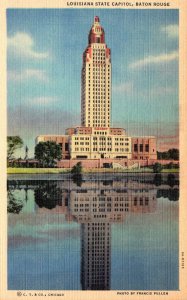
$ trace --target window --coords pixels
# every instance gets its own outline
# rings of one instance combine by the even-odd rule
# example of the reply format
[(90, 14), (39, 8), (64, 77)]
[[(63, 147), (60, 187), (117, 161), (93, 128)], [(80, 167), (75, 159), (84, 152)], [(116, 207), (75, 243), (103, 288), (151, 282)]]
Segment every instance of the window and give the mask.
[(143, 144), (140, 144), (140, 152), (143, 152)]
[(146, 144), (145, 147), (145, 151), (148, 152), (149, 152), (149, 144)]
[(137, 152), (138, 150), (138, 145), (136, 144), (134, 144), (134, 152)]

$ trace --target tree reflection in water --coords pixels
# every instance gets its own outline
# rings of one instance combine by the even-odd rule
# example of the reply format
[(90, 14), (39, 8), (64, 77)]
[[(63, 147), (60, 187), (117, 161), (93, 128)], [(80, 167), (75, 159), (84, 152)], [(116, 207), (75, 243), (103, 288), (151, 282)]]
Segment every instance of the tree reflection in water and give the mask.
[(24, 205), (23, 202), (24, 201), (20, 199), (16, 199), (15, 195), (14, 197), (14, 192), (9, 190), (8, 193), (8, 204), (7, 209), (8, 213), (10, 213), (19, 214), (21, 211)]
[(19, 194), (15, 193), (15, 188), (17, 187), (17, 183), (15, 181), (15, 185), (12, 189), (9, 184), (8, 182), (7, 187), (7, 192), (8, 200), (7, 211), (8, 213), (19, 214), (21, 211), (24, 205), (24, 201), (21, 199)]
[(72, 177), (73, 183), (74, 183), (79, 187), (81, 187), (83, 182), (83, 179), (82, 174), (74, 174)]
[(62, 201), (62, 189), (57, 186), (57, 182), (46, 181), (48, 182), (41, 183), (34, 191), (35, 201), (37, 205), (41, 208), (44, 207), (48, 209), (52, 209), (56, 207), (57, 205), (61, 205)]
[(157, 192), (157, 198), (161, 198), (162, 197), (167, 198), (171, 201), (178, 201), (179, 199), (179, 189), (175, 188), (177, 189), (159, 189)]

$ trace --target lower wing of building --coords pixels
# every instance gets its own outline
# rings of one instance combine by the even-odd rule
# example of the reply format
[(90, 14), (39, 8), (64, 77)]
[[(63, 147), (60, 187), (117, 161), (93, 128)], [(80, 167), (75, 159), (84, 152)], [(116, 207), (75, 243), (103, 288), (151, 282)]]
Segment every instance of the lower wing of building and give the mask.
[(66, 131), (66, 135), (41, 135), (36, 138), (36, 143), (49, 141), (53, 141), (61, 145), (62, 153), (62, 159), (129, 159), (138, 160), (153, 159), (157, 159), (156, 142), (156, 137), (151, 136), (139, 137), (133, 137), (127, 136), (123, 128), (112, 128), (90, 127), (76, 127), (74, 128), (68, 128)]

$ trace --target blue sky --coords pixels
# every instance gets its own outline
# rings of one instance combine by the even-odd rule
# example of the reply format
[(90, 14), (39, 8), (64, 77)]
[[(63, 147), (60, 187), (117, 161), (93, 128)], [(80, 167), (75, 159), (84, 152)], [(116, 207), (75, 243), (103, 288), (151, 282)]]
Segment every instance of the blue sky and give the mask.
[(8, 57), (7, 61), (8, 71), (8, 135), (20, 135), (29, 148), (29, 155), (33, 157), (35, 136), (42, 134), (64, 134), (64, 129), (71, 126), (80, 125), (80, 93), (82, 58), (82, 54), (88, 43), (88, 36), (95, 14), (99, 16), (104, 29), (106, 42), (112, 53), (112, 126), (123, 127), (127, 129), (129, 135), (156, 135), (158, 139), (158, 145), (160, 150), (177, 146), (178, 142), (178, 10), (153, 10), (97, 9), (8, 9), (7, 14), (7, 29), (8, 39), (7, 47)]

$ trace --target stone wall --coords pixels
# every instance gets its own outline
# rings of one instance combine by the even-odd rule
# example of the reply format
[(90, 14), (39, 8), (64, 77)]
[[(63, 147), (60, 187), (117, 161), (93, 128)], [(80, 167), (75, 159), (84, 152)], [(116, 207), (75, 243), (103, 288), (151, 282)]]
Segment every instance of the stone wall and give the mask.
[(161, 164), (163, 165), (167, 164), (171, 162), (175, 164), (179, 163), (179, 161), (169, 160), (155, 160), (151, 159), (145, 160), (137, 160), (117, 159), (90, 159), (92, 160), (87, 159), (83, 160), (79, 159), (72, 159), (68, 160), (62, 160), (57, 163), (57, 167), (62, 168), (71, 168), (79, 162), (81, 162), (84, 169), (85, 168), (103, 168), (104, 164), (111, 164), (115, 163), (121, 165), (122, 167), (133, 168), (133, 165), (135, 165), (139, 164), (139, 166), (149, 166), (155, 164), (156, 162)]

